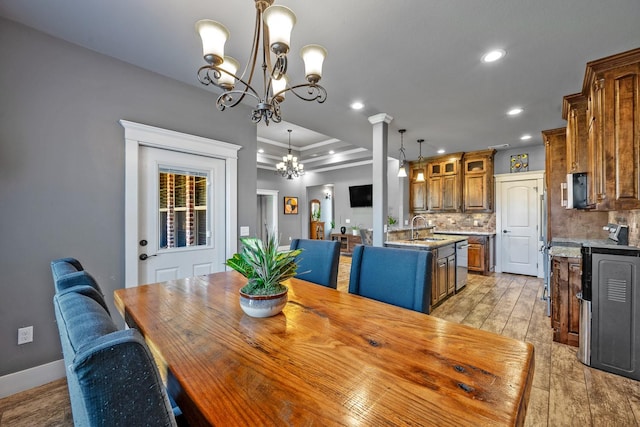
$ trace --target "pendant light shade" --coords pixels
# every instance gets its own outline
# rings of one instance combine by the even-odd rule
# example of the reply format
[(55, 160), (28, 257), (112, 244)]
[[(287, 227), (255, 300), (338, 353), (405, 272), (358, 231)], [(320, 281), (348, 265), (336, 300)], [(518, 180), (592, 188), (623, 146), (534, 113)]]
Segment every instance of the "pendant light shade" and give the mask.
[[(418, 139), (417, 141), (419, 145), (419, 156), (418, 160), (419, 164), (420, 167), (422, 166), (422, 162), (423, 158), (421, 152), (421, 148), (422, 144), (424, 141), (424, 139)], [(420, 168), (418, 174), (415, 180), (415, 182), (425, 182), (425, 177), (422, 168), (421, 168)]]
[(401, 136), (400, 161), (399, 169), (398, 172), (397, 177), (402, 178), (407, 177), (406, 164), (406, 159), (405, 150), (403, 144), (403, 135), (406, 131), (406, 129), (400, 129), (399, 132)]

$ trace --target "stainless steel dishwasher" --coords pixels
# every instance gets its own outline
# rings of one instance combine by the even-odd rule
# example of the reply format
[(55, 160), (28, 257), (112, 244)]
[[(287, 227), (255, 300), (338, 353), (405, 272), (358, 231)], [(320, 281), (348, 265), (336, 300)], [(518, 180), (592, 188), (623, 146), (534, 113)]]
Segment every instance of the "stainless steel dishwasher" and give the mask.
[(456, 293), (463, 288), (466, 284), (468, 272), (468, 249), (469, 245), (468, 240), (464, 240), (456, 243), (456, 284), (455, 289)]

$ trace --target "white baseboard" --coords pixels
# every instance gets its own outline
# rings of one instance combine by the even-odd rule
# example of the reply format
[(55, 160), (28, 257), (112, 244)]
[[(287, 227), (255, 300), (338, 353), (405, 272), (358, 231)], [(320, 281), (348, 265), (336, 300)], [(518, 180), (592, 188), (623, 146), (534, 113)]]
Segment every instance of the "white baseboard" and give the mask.
[(60, 359), (52, 362), (0, 377), (0, 398), (3, 398), (56, 380), (65, 377), (66, 373), (65, 369), (64, 360)]

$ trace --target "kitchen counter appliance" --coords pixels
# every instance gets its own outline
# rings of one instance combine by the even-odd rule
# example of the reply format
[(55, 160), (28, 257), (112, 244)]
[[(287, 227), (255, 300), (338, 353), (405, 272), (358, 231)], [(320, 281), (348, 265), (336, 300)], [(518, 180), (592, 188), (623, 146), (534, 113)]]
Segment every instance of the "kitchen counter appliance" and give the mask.
[(466, 284), (468, 273), (468, 250), (469, 244), (467, 240), (456, 242), (456, 278), (455, 293), (459, 292)]
[[(583, 266), (582, 293), (578, 297), (580, 301), (580, 337), (578, 355), (579, 360), (586, 365), (640, 381), (640, 329), (636, 326), (640, 324), (640, 248), (619, 244), (622, 226), (609, 223), (610, 244), (600, 244), (594, 243), (583, 246), (582, 250)], [(610, 237), (618, 237), (617, 242)]]

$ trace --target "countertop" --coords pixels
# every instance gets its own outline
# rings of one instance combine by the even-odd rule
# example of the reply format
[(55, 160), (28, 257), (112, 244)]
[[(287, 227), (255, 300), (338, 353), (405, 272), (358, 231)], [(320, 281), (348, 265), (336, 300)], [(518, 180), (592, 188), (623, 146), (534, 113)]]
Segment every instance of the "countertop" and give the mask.
[(612, 240), (606, 239), (590, 239), (570, 238), (554, 237), (551, 243), (551, 247), (549, 250), (549, 255), (553, 256), (568, 257), (581, 257), (581, 247), (596, 247), (612, 249), (623, 249), (640, 250), (640, 248), (634, 246), (616, 245)]
[(429, 250), (453, 244), (462, 241), (467, 240), (467, 235), (444, 235), (440, 234), (435, 238), (440, 240), (430, 241), (422, 239), (412, 240), (389, 240), (385, 242), (385, 246), (410, 247)]
[(443, 230), (439, 229), (432, 232), (435, 234), (442, 234), (465, 235), (476, 235), (489, 236), (493, 236), (497, 233), (488, 231), (465, 230)]

